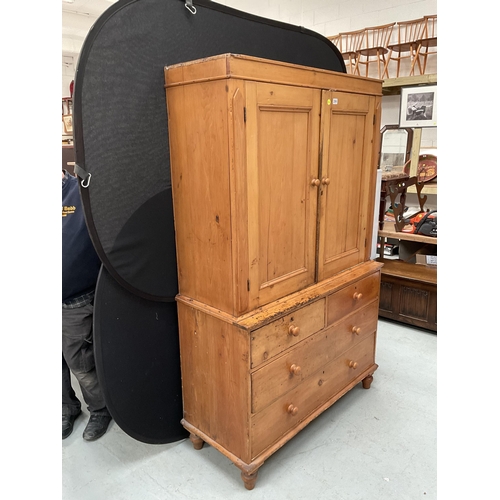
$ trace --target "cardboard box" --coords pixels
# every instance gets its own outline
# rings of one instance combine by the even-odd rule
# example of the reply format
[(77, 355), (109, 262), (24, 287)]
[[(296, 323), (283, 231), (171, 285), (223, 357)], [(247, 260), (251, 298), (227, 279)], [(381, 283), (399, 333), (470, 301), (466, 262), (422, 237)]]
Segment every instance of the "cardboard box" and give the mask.
[(416, 264), (427, 265), (435, 267), (437, 267), (437, 255), (432, 255), (416, 254)]

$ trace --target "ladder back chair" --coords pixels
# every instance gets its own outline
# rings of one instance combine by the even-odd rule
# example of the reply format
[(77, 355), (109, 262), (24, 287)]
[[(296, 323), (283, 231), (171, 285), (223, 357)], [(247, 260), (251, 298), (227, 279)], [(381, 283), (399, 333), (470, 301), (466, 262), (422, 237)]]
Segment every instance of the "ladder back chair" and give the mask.
[(361, 48), (357, 50), (357, 56), (355, 71), (360, 75), (359, 65), (365, 65), (365, 76), (369, 77), (369, 66), (374, 62), (377, 66), (377, 75), (380, 80), (387, 74), (386, 55), (388, 51), (387, 46), (391, 39), (393, 30), (396, 22), (388, 24), (366, 28), (364, 29), (363, 40)]
[[(393, 43), (389, 43), (387, 47), (389, 51), (384, 72), (389, 78), (389, 66), (391, 61), (396, 61), (396, 78), (403, 76), (413, 76), (415, 59), (417, 52), (418, 44), (417, 40), (424, 38), (425, 34), (426, 21), (425, 17), (413, 20), (401, 22), (397, 23), (396, 29), (397, 33), (397, 41)], [(408, 58), (408, 68), (405, 67), (404, 75), (401, 69), (401, 61)]]
[(359, 50), (363, 41), (364, 29), (348, 32), (343, 32), (329, 38), (337, 47), (340, 51), (346, 65), (347, 72), (351, 74), (355, 73), (359, 75), (356, 64)]
[[(417, 45), (416, 54), (412, 66), (412, 70), (416, 62), (419, 68), (420, 75), (424, 75), (426, 70), (427, 60), (428, 55), (437, 54), (437, 15), (431, 15), (429, 16), (424, 16), (425, 22), (425, 26), (422, 37), (417, 40)], [(423, 65), (420, 63), (422, 58)]]

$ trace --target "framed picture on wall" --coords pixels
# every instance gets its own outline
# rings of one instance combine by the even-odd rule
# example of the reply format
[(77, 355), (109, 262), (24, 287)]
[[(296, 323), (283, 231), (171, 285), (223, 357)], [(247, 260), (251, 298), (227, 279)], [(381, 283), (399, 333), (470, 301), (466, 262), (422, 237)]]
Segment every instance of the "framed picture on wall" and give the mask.
[(72, 119), (72, 115), (63, 115), (62, 119), (63, 121), (64, 128), (64, 132), (67, 134), (72, 134), (73, 130)]
[(410, 127), (414, 128), (433, 127), (437, 127), (437, 84), (431, 86), (409, 87), (402, 87), (401, 92), (400, 123), (400, 127)]

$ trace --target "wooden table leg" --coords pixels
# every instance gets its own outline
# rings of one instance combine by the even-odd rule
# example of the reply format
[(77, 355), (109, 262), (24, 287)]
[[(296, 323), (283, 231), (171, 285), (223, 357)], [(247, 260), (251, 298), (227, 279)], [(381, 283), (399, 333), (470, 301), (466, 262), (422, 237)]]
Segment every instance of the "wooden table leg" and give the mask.
[(364, 389), (369, 389), (373, 380), (373, 376), (371, 374), (364, 379), (362, 381), (362, 385)]
[(254, 487), (257, 479), (258, 471), (253, 472), (255, 473), (249, 474), (242, 471), (241, 473), (241, 477), (247, 490), (252, 490)]
[(204, 442), (201, 438), (192, 433), (190, 433), (189, 439), (190, 439), (193, 445), (194, 449), (199, 450), (203, 448)]

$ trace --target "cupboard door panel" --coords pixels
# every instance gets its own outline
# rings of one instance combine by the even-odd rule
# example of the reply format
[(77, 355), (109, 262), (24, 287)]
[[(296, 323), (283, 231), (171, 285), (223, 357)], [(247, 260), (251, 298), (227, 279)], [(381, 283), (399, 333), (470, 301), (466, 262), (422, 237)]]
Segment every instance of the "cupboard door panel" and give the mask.
[(311, 184), (318, 171), (318, 157), (320, 94), (318, 90), (263, 83), (247, 82), (246, 87), (247, 180), (249, 267), (249, 279), (248, 286), (251, 306), (256, 307), (301, 289), (314, 282), (315, 274), (315, 242), (317, 207), (317, 186)]
[(375, 114), (373, 97), (326, 91), (323, 93), (322, 110), (322, 157), (321, 161), (320, 210), (318, 262), (318, 280), (325, 279), (346, 268), (351, 267), (367, 259), (368, 240), (371, 232), (373, 205), (370, 194), (372, 192), (374, 177), (372, 173), (373, 160), (372, 155), (373, 128)]

